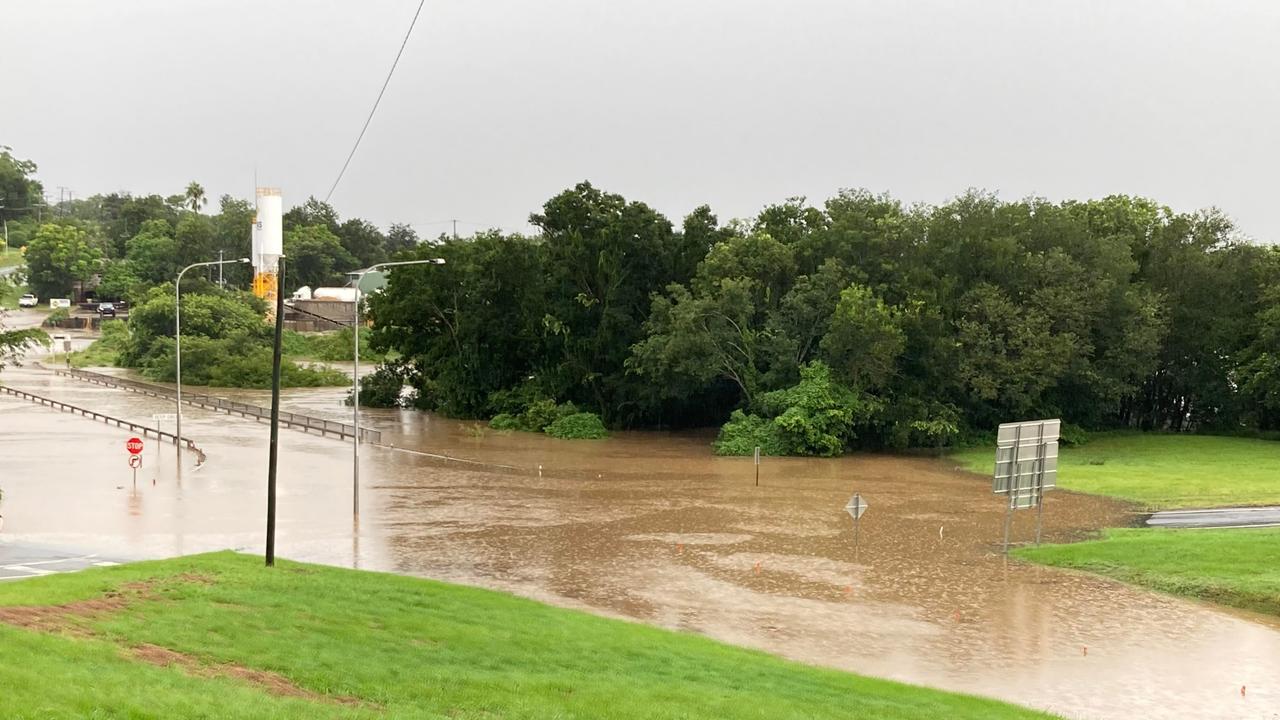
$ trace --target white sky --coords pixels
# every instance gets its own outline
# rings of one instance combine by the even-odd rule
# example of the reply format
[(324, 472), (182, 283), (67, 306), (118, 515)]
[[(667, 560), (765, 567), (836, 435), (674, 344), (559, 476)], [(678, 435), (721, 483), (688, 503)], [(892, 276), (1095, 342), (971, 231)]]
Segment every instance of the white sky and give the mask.
[[(754, 215), (763, 205), (800, 194), (817, 203), (844, 187), (865, 187), (911, 201), (940, 202), (972, 186), (997, 191), (1004, 197), (1090, 198), (1115, 193), (1147, 195), (1181, 210), (1220, 206), (1250, 235), (1271, 243), (1280, 238), (1274, 175), (1280, 159), (1280, 2), (1254, 1), (1189, 2), (1174, 0), (879, 0), (429, 0), (386, 97), (333, 202), (342, 215), (410, 224), (433, 236), (458, 217), (460, 233), (492, 225), (514, 231), (550, 196), (582, 179), (657, 207), (675, 222), (698, 204), (709, 203), (723, 220)], [(260, 184), (282, 186), (288, 205), (327, 192), (357, 134), (411, 19), (417, 0), (180, 2), (173, 0), (0, 0), (0, 142), (40, 164), (40, 177), (56, 201), (60, 184), (82, 196), (115, 190), (172, 194), (194, 178), (215, 198), (224, 192), (251, 198), (255, 167)]]

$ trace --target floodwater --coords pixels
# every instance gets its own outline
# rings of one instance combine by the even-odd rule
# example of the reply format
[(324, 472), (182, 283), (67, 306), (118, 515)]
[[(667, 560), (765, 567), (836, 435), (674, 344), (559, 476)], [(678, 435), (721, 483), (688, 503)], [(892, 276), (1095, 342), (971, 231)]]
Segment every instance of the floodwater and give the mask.
[[(363, 447), (362, 522), (352, 531), (350, 444), (282, 429), (278, 553), (292, 558), (420, 575), (504, 590), (553, 603), (702, 634), (810, 663), (1003, 699), (1079, 718), (1280, 718), (1280, 622), (1151, 593), (1106, 580), (1005, 560), (1000, 553), (1004, 505), (983, 477), (954, 470), (944, 460), (865, 455), (833, 460), (764, 458), (757, 488), (751, 459), (711, 457), (706, 434), (623, 433), (603, 442), (569, 442), (400, 411), (366, 411), (364, 418), (396, 449)], [(184, 410), (184, 431), (209, 454), (206, 465), (177, 472), (173, 448), (149, 442), (135, 488), (124, 454), (125, 431), (0, 395), (0, 483), (5, 491), (3, 538), (123, 557), (156, 557), (231, 547), (260, 551), (265, 503), (266, 425), (191, 408)], [(140, 421), (174, 409), (161, 400), (75, 381), (28, 367), (4, 370), (7, 385)], [(1055, 491), (1045, 504), (1045, 539), (1057, 542), (1134, 519), (1125, 506), (1098, 498)], [(285, 408), (345, 420), (341, 389), (285, 391)], [(843, 506), (855, 490), (870, 506), (856, 534)], [(1025, 510), (1016, 516), (1014, 539), (1030, 540), (1035, 515)], [(238, 390), (228, 396), (266, 404), (265, 393)]]

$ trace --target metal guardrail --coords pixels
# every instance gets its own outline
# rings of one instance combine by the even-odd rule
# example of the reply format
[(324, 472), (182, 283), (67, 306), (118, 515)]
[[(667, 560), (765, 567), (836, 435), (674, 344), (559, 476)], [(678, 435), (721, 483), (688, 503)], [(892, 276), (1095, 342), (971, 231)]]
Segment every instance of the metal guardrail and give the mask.
[[(176, 399), (176, 392), (165, 386), (152, 384), (79, 369), (52, 369), (57, 374), (100, 385), (124, 389), (159, 398)], [(260, 420), (270, 421), (270, 409), (246, 403), (237, 402), (209, 395), (188, 393), (184, 391), (182, 399), (185, 404)], [(342, 439), (350, 439), (353, 435), (353, 425), (282, 410), (278, 413), (281, 425), (306, 432), (317, 431), (323, 436), (334, 435)], [(360, 428), (361, 442), (376, 444), (381, 442), (381, 431)]]
[(183, 443), (186, 449), (197, 454), (197, 465), (203, 464), (207, 458), (205, 454), (190, 438), (182, 438), (172, 433), (160, 430), (141, 424), (119, 418), (7, 386), (0, 386), (0, 392), (58, 410), (78, 414), (84, 417), (121, 427), (140, 434), (144, 437), (153, 436), (162, 441), (168, 441), (175, 445)]

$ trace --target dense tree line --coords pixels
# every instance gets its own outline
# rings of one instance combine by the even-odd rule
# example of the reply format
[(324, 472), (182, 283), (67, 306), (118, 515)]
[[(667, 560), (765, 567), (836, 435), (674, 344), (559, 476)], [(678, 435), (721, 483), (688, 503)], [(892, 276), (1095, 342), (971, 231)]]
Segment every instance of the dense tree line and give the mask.
[(554, 197), (531, 220), (540, 230), (536, 237), (484, 233), (421, 248), (420, 257), (443, 256), (447, 265), (399, 268), (385, 293), (371, 301), (378, 345), (400, 352), (400, 371), (417, 390), (418, 405), (462, 417), (488, 417), (549, 399), (598, 412), (612, 427), (679, 427), (723, 422), (737, 411), (720, 440), (726, 453), (763, 443), (779, 452), (834, 453), (850, 447), (897, 447), (939, 444), (1008, 420), (1051, 416), (1085, 428), (1202, 429), (1276, 429), (1280, 424), (1280, 251), (1236, 240), (1231, 223), (1218, 212), (1178, 213), (1149, 200), (1118, 196), (1089, 202), (1005, 201), (973, 191), (940, 206), (907, 206), (887, 196), (846, 190), (817, 208), (797, 199), (766, 208), (752, 221), (721, 224), (706, 206), (689, 213), (679, 228), (652, 208), (583, 184)]
[[(443, 256), (448, 265), (398, 268), (387, 291), (371, 301), (375, 344), (400, 358), (379, 377), (393, 401), (398, 377), (414, 386), (418, 406), (462, 417), (508, 416), (516, 423), (538, 424), (550, 409), (597, 412), (610, 427), (680, 427), (727, 423), (718, 444), (727, 453), (758, 445), (775, 452), (833, 453), (848, 448), (942, 444), (1010, 419), (1057, 415), (1079, 427), (1238, 431), (1280, 429), (1280, 251), (1238, 240), (1228, 219), (1216, 212), (1179, 213), (1150, 200), (1120, 196), (1085, 202), (1007, 201), (972, 191), (942, 205), (906, 205), (888, 196), (846, 190), (817, 207), (795, 199), (765, 208), (753, 219), (723, 223), (706, 207), (696, 208), (677, 226), (649, 206), (582, 184), (550, 199), (530, 220), (539, 230), (530, 237), (489, 232), (423, 244), (406, 225), (382, 230), (359, 218), (342, 219), (328, 204), (310, 198), (285, 214), (285, 249), (291, 263), (284, 289), (342, 283), (344, 272), (391, 258)], [(0, 151), (0, 207), (14, 245), (26, 245), (29, 283), (46, 298), (95, 282), (99, 296), (134, 300), (164, 316), (162, 287), (190, 262), (249, 254), (251, 203), (224, 195), (213, 214), (198, 182), (171, 196), (112, 194), (46, 204), (32, 164)], [(165, 365), (164, 323), (159, 320), (123, 354), (160, 372)], [(236, 264), (225, 268), (228, 291), (248, 286), (250, 268)], [(192, 292), (216, 293), (210, 272), (189, 278)], [(231, 342), (219, 330), (209, 341)]]

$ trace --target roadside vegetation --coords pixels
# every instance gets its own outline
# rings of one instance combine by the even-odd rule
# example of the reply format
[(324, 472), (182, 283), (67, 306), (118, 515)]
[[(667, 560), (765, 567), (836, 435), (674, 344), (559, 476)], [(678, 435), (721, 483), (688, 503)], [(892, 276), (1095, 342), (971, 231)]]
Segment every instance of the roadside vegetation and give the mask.
[(1206, 530), (1152, 529), (1111, 529), (1104, 531), (1102, 539), (1070, 544), (1016, 550), (1018, 556), (1038, 563), (1092, 572), (1164, 592), (1280, 616), (1280, 528)]
[(497, 430), (516, 430), (528, 432), (543, 432), (559, 439), (602, 439), (608, 437), (608, 432), (599, 416), (594, 413), (582, 412), (572, 403), (559, 404), (548, 398), (518, 393), (509, 393), (502, 397), (503, 411), (491, 419), (490, 427)]
[[(271, 328), (262, 322), (255, 305), (262, 305), (257, 299), (245, 294), (216, 293), (184, 295), (183, 322), (183, 384), (223, 387), (268, 388), (271, 382)], [(156, 292), (149, 300), (132, 312), (129, 321), (107, 320), (101, 326), (101, 337), (84, 350), (70, 354), (73, 367), (115, 366), (136, 368), (148, 379), (169, 382), (176, 380), (171, 322), (173, 299), (168, 292)], [(282, 367), (282, 384), (288, 387), (339, 386), (351, 383), (348, 374), (319, 365), (283, 362)]]
[(99, 717), (374, 718), (655, 718), (881, 718), (885, 720), (952, 718), (1048, 718), (1045, 714), (996, 702), (807, 666), (703, 638), (557, 608), (499, 593), (400, 576), (286, 562), (265, 569), (258, 558), (226, 552), (57, 575), (0, 585), (0, 639), (6, 657), (0, 668), (6, 717), (28, 719)]
[[(1186, 508), (1280, 504), (1280, 442), (1252, 438), (1162, 433), (1113, 432), (1093, 434), (1085, 444), (1060, 449), (1059, 486), (1070, 490), (1113, 497), (1137, 503), (1150, 510)], [(968, 448), (951, 456), (969, 471), (990, 475), (994, 465), (994, 446)]]
[(11, 247), (6, 249), (0, 250), (0, 268), (12, 267), (23, 264), (24, 258), (22, 251), (19, 248)]
[[(1178, 212), (1151, 199), (1117, 196), (1088, 201), (1006, 200), (971, 190), (938, 205), (911, 204), (861, 190), (844, 190), (817, 204), (796, 197), (765, 207), (752, 218), (722, 222), (707, 205), (693, 209), (677, 223), (643, 203), (581, 183), (550, 198), (531, 218), (531, 236), (490, 231), (423, 242), (404, 224), (379, 228), (310, 197), (283, 217), (287, 271), (282, 290), (345, 283), (347, 272), (389, 259), (445, 258), (447, 265), (396, 268), (385, 292), (370, 298), (371, 350), (392, 360), (379, 382), (400, 378), (411, 390), (381, 393), (383, 399), (470, 420), (517, 414), (503, 400), (512, 393), (596, 414), (607, 428), (723, 427), (716, 452), (835, 455), (851, 450), (958, 447), (1011, 419), (1056, 417), (1088, 431), (1263, 432), (1280, 430), (1280, 248), (1246, 241), (1220, 211)], [(193, 262), (248, 256), (253, 206), (229, 195), (212, 204), (197, 181), (168, 196), (113, 193), (43, 205), (35, 164), (1, 150), (0, 175), (6, 197), (29, 199), (26, 205), (0, 209), (15, 247), (25, 247), (29, 285), (42, 297), (68, 296), (74, 288), (92, 287), (96, 296), (169, 312), (161, 298), (181, 267)], [(200, 348), (228, 367), (194, 371), (192, 380), (255, 385), (262, 376), (262, 345), (209, 334)], [(231, 299), (250, 282), (248, 265), (188, 273), (183, 294)], [(165, 348), (159, 325), (133, 328), (139, 344), (124, 354), (125, 362), (155, 376), (163, 375)], [(303, 357), (337, 358), (337, 350), (294, 338)], [(327, 382), (317, 375), (292, 373), (302, 382)]]
[(609, 428), (723, 425), (716, 452), (834, 455), (855, 449), (955, 446), (1013, 419), (1057, 417), (1091, 432), (1118, 429), (1231, 432), (1280, 429), (1280, 249), (1243, 242), (1220, 212), (1179, 213), (1148, 199), (1119, 196), (1090, 201), (1005, 200), (975, 190), (936, 206), (905, 204), (889, 196), (847, 190), (817, 205), (796, 198), (765, 208), (750, 220), (722, 223), (708, 207), (696, 208), (678, 224), (645, 205), (582, 183), (550, 199), (531, 219), (538, 232), (530, 237), (489, 232), (420, 248), (414, 257), (444, 257), (446, 266), (399, 268), (371, 304), (377, 347), (396, 350), (415, 371), (407, 375), (423, 407), (461, 418), (501, 417), (506, 393), (527, 393), (598, 414)]

